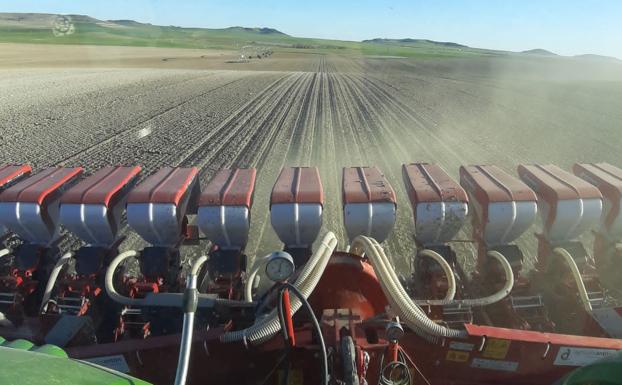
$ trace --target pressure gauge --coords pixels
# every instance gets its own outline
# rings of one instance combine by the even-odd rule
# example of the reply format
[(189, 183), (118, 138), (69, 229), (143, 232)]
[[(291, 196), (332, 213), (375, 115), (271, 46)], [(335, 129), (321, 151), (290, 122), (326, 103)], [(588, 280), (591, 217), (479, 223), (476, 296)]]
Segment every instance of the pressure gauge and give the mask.
[(404, 335), (404, 331), (399, 321), (399, 319), (397, 319), (387, 323), (385, 330), (386, 339), (389, 341), (397, 341)]
[(269, 279), (276, 282), (281, 282), (285, 281), (293, 274), (295, 269), (295, 265), (292, 256), (288, 253), (281, 251), (277, 251), (272, 253), (268, 256), (268, 260), (265, 272)]

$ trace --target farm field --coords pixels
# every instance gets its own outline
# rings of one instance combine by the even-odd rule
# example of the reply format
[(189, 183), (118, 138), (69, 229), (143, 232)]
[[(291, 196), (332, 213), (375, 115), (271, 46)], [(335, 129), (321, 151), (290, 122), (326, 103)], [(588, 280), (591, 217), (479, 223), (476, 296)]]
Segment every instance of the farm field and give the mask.
[[(345, 248), (347, 241), (341, 211), (341, 170), (343, 166), (376, 165), (384, 172), (396, 191), (398, 199), (397, 225), (386, 243), (387, 251), (407, 275), (408, 262), (414, 253), (412, 214), (401, 176), (401, 164), (416, 161), (437, 162), (457, 179), (460, 164), (495, 164), (514, 175), (519, 163), (554, 163), (567, 169), (575, 162), (608, 162), (622, 167), (619, 136), (622, 113), (622, 64), (559, 57), (495, 56), (418, 59), (315, 52), (278, 51), (269, 58), (242, 63), (228, 63), (236, 54), (230, 51), (192, 49), (39, 45), (4, 43), (0, 61), (0, 163), (28, 162), (36, 169), (54, 165), (84, 166), (88, 174), (108, 164), (142, 164), (146, 176), (166, 165), (200, 167), (202, 186), (224, 167), (256, 167), (259, 172), (252, 215), (249, 255), (258, 258), (281, 245), (269, 222), (269, 200), (271, 188), (282, 166), (318, 166), (325, 189), (323, 231), (334, 231)], [(467, 242), (457, 244), (464, 266), (474, 265), (473, 249)], [(535, 253), (534, 227), (519, 240), (531, 259)], [(185, 250), (188, 257), (207, 250), (205, 244)], [(141, 242), (131, 234), (124, 247), (137, 247)], [(471, 238), (468, 225), (458, 238)]]

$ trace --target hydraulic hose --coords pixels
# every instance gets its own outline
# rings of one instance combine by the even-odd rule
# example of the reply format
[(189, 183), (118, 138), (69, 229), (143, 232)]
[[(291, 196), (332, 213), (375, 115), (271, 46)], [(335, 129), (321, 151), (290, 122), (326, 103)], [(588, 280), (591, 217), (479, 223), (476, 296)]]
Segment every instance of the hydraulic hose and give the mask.
[(572, 256), (568, 251), (561, 247), (557, 247), (552, 251), (559, 256), (566, 262), (570, 269), (574, 279), (576, 283), (580, 298), (586, 311), (591, 312), (592, 308), (587, 291), (580, 272), (576, 263)]
[(61, 256), (58, 260), (52, 270), (49, 277), (43, 294), (42, 301), (40, 307), (40, 312), (42, 313), (46, 310), (48, 301), (50, 300), (52, 292), (56, 283), (59, 274), (63, 267), (70, 261), (73, 256), (73, 252), (68, 252)]
[[(324, 271), (329, 259), (337, 245), (337, 239), (334, 233), (328, 232), (322, 240), (319, 246), (310, 259), (304, 266), (294, 284), (302, 294), (304, 298), (308, 298), (315, 288)], [(226, 333), (221, 337), (221, 341), (227, 343), (239, 341), (250, 342), (253, 344), (260, 344), (273, 336), (281, 330), (281, 326), (278, 317), (276, 309), (273, 309), (266, 317), (256, 320), (255, 324), (245, 329)], [(292, 315), (296, 313), (302, 305), (302, 302), (295, 296), (291, 302)]]
[[(437, 305), (442, 306), (447, 305), (470, 306), (484, 306), (496, 303), (504, 299), (512, 290), (514, 283), (514, 277), (511, 265), (503, 255), (497, 251), (492, 250), (487, 252), (487, 256), (497, 260), (504, 270), (505, 278), (505, 284), (500, 290), (493, 294), (485, 297), (472, 299), (460, 299), (426, 300), (416, 300), (415, 302), (420, 305)], [(448, 279), (450, 283), (453, 278), (453, 272), (452, 274), (452, 279)]]
[(358, 236), (353, 241), (351, 247), (350, 252), (357, 255), (364, 255), (369, 258), (380, 283), (382, 289), (393, 310), (405, 321), (406, 325), (423, 338), (432, 342), (437, 342), (439, 338), (445, 337), (458, 338), (463, 338), (467, 336), (466, 332), (462, 330), (453, 329), (437, 324), (429, 318), (421, 308), (415, 303), (411, 299), (402, 286), (384, 251), (377, 241), (372, 238), (364, 236)]
[(191, 354), (195, 313), (196, 313), (198, 300), (197, 281), (197, 276), (202, 265), (209, 259), (205, 256), (200, 256), (193, 264), (187, 279), (186, 290), (184, 294), (183, 308), (184, 312), (183, 325), (177, 369), (176, 372), (175, 385), (183, 385), (186, 383), (188, 370)]

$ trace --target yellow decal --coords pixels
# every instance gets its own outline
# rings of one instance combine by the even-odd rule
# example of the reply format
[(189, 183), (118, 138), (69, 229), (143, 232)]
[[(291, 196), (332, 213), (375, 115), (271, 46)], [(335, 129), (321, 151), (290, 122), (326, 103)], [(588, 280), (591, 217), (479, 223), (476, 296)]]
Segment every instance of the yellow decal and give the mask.
[[(304, 384), (303, 377), (303, 372), (301, 369), (295, 368), (291, 368), (291, 366), (289, 370), (288, 385), (302, 385)], [(283, 381), (283, 376), (284, 374), (282, 369), (277, 372), (278, 376), (278, 383), (282, 383)]]
[(448, 350), (447, 352), (446, 359), (447, 361), (462, 362), (467, 362), (469, 358), (469, 354), (468, 352), (452, 350)]
[(482, 354), (482, 357), (487, 358), (500, 359), (504, 359), (508, 352), (511, 340), (495, 339), (494, 338), (487, 340), (485, 348)]

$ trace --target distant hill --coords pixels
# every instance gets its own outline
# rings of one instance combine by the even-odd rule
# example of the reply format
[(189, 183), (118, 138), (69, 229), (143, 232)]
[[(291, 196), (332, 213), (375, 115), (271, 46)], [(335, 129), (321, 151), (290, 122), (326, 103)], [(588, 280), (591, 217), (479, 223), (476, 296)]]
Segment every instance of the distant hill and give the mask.
[[(255, 43), (266, 44), (289, 45), (282, 40), (296, 39), (274, 28), (260, 27), (247, 27), (237, 26), (219, 29), (179, 27), (175, 26), (159, 26), (127, 19), (115, 20), (101, 20), (85, 15), (64, 15), (33, 13), (0, 13), (0, 41), (34, 42), (47, 43), (123, 45), (178, 47), (198, 48), (205, 47), (222, 47), (232, 44), (250, 44)], [(71, 24), (71, 28), (63, 24)]]
[[(360, 41), (349, 41), (295, 37), (270, 27), (254, 27), (234, 26), (226, 28), (198, 28), (175, 26), (160, 26), (128, 19), (110, 20), (102, 20), (85, 15), (64, 15), (37, 13), (0, 13), (0, 42), (11, 43), (70, 44), (189, 48), (229, 50), (238, 52), (248, 46), (256, 46), (269, 47), (275, 50), (303, 50), (321, 53), (335, 52), (368, 55), (381, 59), (393, 57), (432, 57), (436, 58), (490, 56), (501, 56), (527, 54), (543, 56), (552, 56), (556, 54), (542, 49), (535, 49), (519, 53), (470, 47), (459, 43), (409, 38), (398, 39), (378, 38)], [(614, 61), (618, 59), (595, 55), (578, 55), (577, 59), (602, 60)]]
[[(99, 20), (89, 16), (83, 15), (65, 15), (30, 13), (0, 13), (0, 27), (4, 27), (8, 26), (26, 28), (45, 28), (49, 27), (60, 17), (66, 17), (74, 23), (87, 23), (104, 25), (109, 27), (114, 25), (130, 27), (158, 27), (148, 23), (144, 23), (132, 20), (120, 19), (122, 20)], [(273, 28), (252, 28), (237, 26), (219, 29), (210, 29), (216, 31), (220, 30), (225, 31), (232, 31), (262, 34), (273, 34), (289, 36)], [(179, 28), (186, 29), (181, 27), (175, 27)]]
[(532, 50), (528, 50), (520, 52), (520, 53), (525, 54), (535, 55), (548, 56), (558, 56), (558, 55), (550, 51), (543, 49), (530, 49)]
[(257, 33), (266, 35), (267, 34), (273, 34), (275, 35), (290, 36), (282, 32), (272, 28), (253, 28), (243, 27), (235, 26), (237, 27), (232, 27), (226, 28), (223, 30), (234, 31), (242, 31), (252, 33)]
[(389, 44), (419, 45), (424, 44), (455, 48), (469, 48), (468, 46), (452, 42), (442, 42), (424, 39), (411, 39), (413, 38), (396, 39), (376, 38), (369, 40), (362, 40), (363, 43)]
[(615, 57), (607, 56), (592, 54), (584, 54), (580, 55), (575, 55), (574, 57), (579, 59), (583, 59), (597, 61), (609, 61), (620, 62), (621, 60)]

